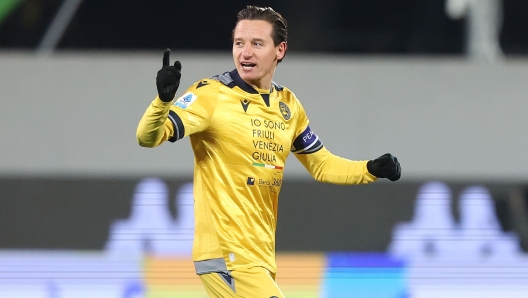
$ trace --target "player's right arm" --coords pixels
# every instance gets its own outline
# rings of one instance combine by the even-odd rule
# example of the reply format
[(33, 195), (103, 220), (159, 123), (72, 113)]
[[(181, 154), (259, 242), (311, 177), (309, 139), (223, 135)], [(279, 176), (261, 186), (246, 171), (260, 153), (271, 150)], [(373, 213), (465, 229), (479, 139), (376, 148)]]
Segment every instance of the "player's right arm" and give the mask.
[(166, 49), (163, 58), (163, 67), (157, 72), (156, 83), (158, 91), (158, 96), (154, 99), (145, 112), (139, 123), (136, 133), (136, 137), (139, 145), (145, 147), (155, 147), (174, 136), (174, 127), (167, 122), (171, 105), (179, 86), (181, 75), (181, 63), (177, 60), (172, 67), (170, 64), (170, 49)]
[(174, 101), (176, 91), (179, 85), (181, 65), (178, 61), (173, 66), (169, 66), (169, 56), (170, 50), (167, 49), (164, 54), (163, 63), (163, 68), (157, 73), (156, 82), (158, 91), (158, 95), (149, 105), (139, 123), (136, 134), (137, 140), (140, 146), (147, 147), (155, 147), (166, 141), (174, 142), (186, 136), (199, 132), (204, 131), (209, 125), (210, 120), (214, 112), (218, 98), (219, 84), (207, 79), (196, 83), (189, 87), (185, 93)]
[(158, 95), (147, 108), (138, 125), (136, 133), (136, 137), (139, 145), (143, 147), (155, 147), (168, 140), (175, 134), (174, 127), (169, 121), (167, 121), (172, 102), (163, 102)]

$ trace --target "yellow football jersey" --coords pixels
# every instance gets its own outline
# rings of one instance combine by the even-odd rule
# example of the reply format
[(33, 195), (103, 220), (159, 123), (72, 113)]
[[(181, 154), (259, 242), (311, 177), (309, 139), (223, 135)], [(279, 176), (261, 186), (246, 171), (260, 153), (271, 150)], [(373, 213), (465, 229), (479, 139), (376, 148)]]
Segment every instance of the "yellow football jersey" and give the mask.
[(153, 147), (167, 141), (174, 142), (189, 135), (195, 158), (194, 186), (195, 206), (195, 235), (193, 249), (193, 260), (198, 274), (235, 270), (242, 267), (262, 266), (275, 274), (275, 235), (277, 219), (278, 196), (283, 182), (284, 166), (290, 151), (294, 153), (316, 180), (324, 182), (343, 184), (355, 184), (368, 183), (377, 179), (366, 171), (366, 161), (353, 161), (338, 157), (327, 151), (315, 133), (310, 129), (308, 118), (300, 102), (290, 90), (275, 83), (270, 90), (258, 90), (243, 81), (236, 70), (196, 82), (181, 96), (172, 102), (166, 104), (156, 97), (140, 120), (137, 132), (138, 141), (142, 146)]

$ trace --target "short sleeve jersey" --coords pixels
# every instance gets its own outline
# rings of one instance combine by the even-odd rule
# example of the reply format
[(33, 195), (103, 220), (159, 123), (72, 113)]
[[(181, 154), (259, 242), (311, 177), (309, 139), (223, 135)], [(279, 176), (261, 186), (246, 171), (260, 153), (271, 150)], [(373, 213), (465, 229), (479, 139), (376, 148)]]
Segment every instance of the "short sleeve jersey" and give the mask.
[(292, 92), (273, 82), (270, 90), (257, 90), (242, 80), (236, 70), (208, 79), (200, 80), (191, 86), (170, 108), (167, 125), (172, 126), (173, 133), (169, 140), (173, 142), (189, 135), (195, 158), (194, 188), (195, 204), (195, 235), (193, 249), (193, 258), (198, 273), (236, 269), (242, 267), (262, 266), (276, 273), (275, 254), (275, 237), (279, 193), (282, 185), (285, 162), (290, 151), (299, 154), (307, 154), (318, 151), (323, 145), (309, 127), (309, 121), (301, 104)]

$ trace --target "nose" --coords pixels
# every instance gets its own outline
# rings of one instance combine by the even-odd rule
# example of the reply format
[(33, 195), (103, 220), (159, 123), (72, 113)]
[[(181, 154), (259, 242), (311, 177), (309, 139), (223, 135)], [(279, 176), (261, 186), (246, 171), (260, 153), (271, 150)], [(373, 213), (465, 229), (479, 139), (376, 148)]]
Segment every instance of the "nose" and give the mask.
[(244, 58), (250, 58), (252, 55), (252, 49), (250, 44), (246, 44), (244, 47), (242, 54)]

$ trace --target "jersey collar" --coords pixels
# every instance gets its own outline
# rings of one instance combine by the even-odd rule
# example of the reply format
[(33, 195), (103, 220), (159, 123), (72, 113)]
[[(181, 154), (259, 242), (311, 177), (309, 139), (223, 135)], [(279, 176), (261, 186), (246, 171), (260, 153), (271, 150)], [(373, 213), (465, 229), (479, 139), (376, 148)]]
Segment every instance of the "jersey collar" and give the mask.
[[(244, 91), (251, 94), (261, 94), (256, 89), (242, 79), (238, 73), (237, 69), (235, 69), (228, 73), (238, 87)], [(269, 91), (269, 93), (271, 93), (273, 89), (273, 83), (272, 86)]]

